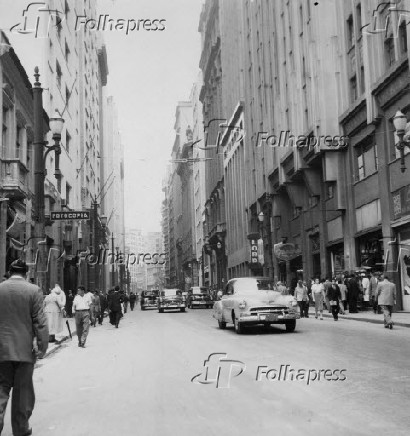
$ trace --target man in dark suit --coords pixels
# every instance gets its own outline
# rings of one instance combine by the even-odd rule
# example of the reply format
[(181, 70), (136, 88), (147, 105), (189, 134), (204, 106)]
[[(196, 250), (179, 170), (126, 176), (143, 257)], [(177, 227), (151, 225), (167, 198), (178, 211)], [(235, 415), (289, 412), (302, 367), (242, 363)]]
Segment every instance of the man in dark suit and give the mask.
[(349, 313), (358, 313), (357, 304), (358, 299), (360, 291), (360, 288), (354, 274), (351, 274), (349, 279), (347, 283), (348, 297)]
[(111, 295), (110, 302), (109, 310), (110, 310), (112, 315), (112, 319), (116, 328), (120, 327), (119, 326), (119, 323), (122, 316), (122, 308), (121, 304), (123, 303), (123, 299), (119, 291), (119, 286), (116, 286), (113, 294)]
[[(43, 298), (40, 289), (35, 285), (31, 284), (25, 280), (27, 269), (25, 262), (18, 260), (11, 263), (10, 270), (11, 277), (0, 284), (0, 435), (4, 425), (4, 416), (11, 389), (13, 389), (11, 411), (11, 419), (13, 434), (17, 436), (24, 436), (31, 435), (32, 431), (29, 427), (29, 422), (35, 403), (35, 397), (33, 383), (33, 373), (36, 356), (43, 357), (47, 350), (49, 334), (46, 317), (43, 311)], [(32, 342), (36, 337), (36, 345)]]

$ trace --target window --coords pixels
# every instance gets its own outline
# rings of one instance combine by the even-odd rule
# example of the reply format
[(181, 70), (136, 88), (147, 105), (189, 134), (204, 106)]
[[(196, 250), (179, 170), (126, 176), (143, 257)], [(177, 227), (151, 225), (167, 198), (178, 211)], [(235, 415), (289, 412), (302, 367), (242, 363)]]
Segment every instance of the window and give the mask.
[(360, 90), (361, 96), (365, 91), (365, 76), (364, 67), (363, 64), (360, 68)]
[(309, 196), (308, 199), (308, 207), (311, 208), (317, 206), (317, 205), (319, 201), (319, 197), (317, 196)]
[(360, 2), (356, 7), (356, 19), (357, 29), (357, 33), (360, 37), (361, 33), (362, 23), (361, 16), (361, 12), (362, 8)]
[(3, 149), (5, 149), (7, 145), (8, 125), (8, 108), (7, 108), (3, 106), (2, 117), (2, 145)]
[(357, 89), (357, 79), (355, 74), (350, 80), (350, 100), (352, 104), (356, 100), (358, 96)]
[(65, 95), (66, 103), (65, 101), (67, 110), (69, 110), (69, 106), (70, 98), (71, 95), (69, 90), (66, 85)]
[(23, 128), (21, 126), (17, 126), (16, 133), (16, 145), (15, 156), (17, 159), (21, 159), (22, 142), (23, 138), (22, 136), (23, 132)]
[(65, 146), (67, 154), (71, 153), (70, 152), (71, 141), (71, 137), (68, 131), (66, 129), (66, 137)]
[(385, 62), (386, 68), (388, 68), (395, 62), (394, 43), (394, 38), (390, 35), (385, 39), (384, 44)]
[(401, 54), (404, 54), (408, 52), (407, 37), (407, 33), (406, 20), (402, 21), (399, 27), (399, 32), (400, 50)]
[(373, 174), (378, 171), (378, 163), (377, 146), (374, 142), (374, 136), (360, 144), (356, 147), (357, 165), (357, 172), (358, 180), (362, 180), (364, 178)]
[(56, 61), (56, 67), (57, 83), (58, 87), (61, 88), (61, 84), (62, 74), (61, 67), (58, 61)]
[(354, 45), (354, 28), (353, 17), (354, 16), (350, 15), (347, 21), (347, 43), (348, 49), (352, 48)]
[(334, 198), (334, 187), (335, 189), (334, 183), (328, 183), (326, 187), (326, 193), (327, 199), (331, 199)]
[(67, 62), (67, 64), (70, 60), (70, 52), (71, 54), (69, 47), (67, 43), (67, 40), (65, 43), (65, 58)]
[(71, 189), (72, 189), (70, 185), (67, 182), (66, 184), (66, 198), (65, 196), (66, 200), (66, 205), (69, 205), (70, 203), (70, 199)]

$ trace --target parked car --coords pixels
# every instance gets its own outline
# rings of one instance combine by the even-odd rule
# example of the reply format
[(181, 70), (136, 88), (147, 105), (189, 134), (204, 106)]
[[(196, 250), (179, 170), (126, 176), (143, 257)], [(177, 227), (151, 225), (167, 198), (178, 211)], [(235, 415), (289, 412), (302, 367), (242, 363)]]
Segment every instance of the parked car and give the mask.
[(208, 294), (200, 293), (196, 293), (192, 294), (189, 294), (187, 302), (187, 306), (191, 309), (195, 307), (210, 308), (214, 307), (213, 306), (213, 302), (211, 298)]
[(145, 310), (149, 308), (156, 308), (157, 306), (158, 299), (159, 295), (159, 290), (153, 290), (149, 291), (143, 291), (141, 292), (140, 303), (141, 310)]
[(186, 309), (186, 300), (184, 296), (180, 292), (178, 289), (164, 289), (161, 293), (160, 298), (159, 296), (157, 305), (159, 313), (163, 313), (166, 310), (179, 310), (184, 313)]
[(225, 329), (226, 325), (230, 323), (234, 324), (235, 331), (239, 334), (243, 333), (245, 326), (254, 325), (270, 326), (272, 324), (284, 324), (287, 332), (293, 332), (296, 327), (296, 320), (300, 317), (296, 309), (297, 305), (296, 299), (290, 295), (282, 295), (278, 292), (274, 290), (273, 282), (268, 278), (260, 277), (249, 277), (245, 278), (237, 278), (229, 280), (224, 290), (222, 299), (214, 303), (213, 317), (218, 321), (219, 328)]

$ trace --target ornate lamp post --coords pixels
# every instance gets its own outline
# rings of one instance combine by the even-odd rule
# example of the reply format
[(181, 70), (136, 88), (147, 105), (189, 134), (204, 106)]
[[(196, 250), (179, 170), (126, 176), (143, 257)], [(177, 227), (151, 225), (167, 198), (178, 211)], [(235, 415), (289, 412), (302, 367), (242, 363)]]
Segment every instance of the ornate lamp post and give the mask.
[(410, 148), (410, 137), (409, 133), (410, 127), (407, 119), (405, 115), (401, 111), (397, 111), (393, 119), (393, 122), (399, 141), (396, 145), (396, 148), (400, 151), (401, 167), (401, 172), (404, 173), (406, 169), (405, 162), (405, 156), (404, 151), (405, 147)]

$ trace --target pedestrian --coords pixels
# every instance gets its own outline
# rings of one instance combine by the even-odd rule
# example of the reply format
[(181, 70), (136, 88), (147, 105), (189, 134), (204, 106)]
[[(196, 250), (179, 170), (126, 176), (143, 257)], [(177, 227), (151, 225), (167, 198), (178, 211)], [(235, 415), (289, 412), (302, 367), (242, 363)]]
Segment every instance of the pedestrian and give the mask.
[(362, 282), (363, 300), (363, 304), (364, 308), (368, 309), (370, 302), (370, 282), (369, 278), (366, 274), (362, 274)]
[(73, 317), (72, 309), (74, 297), (71, 290), (68, 291), (68, 292), (66, 304), (66, 312), (68, 317), (71, 318)]
[(110, 324), (115, 325), (114, 313), (112, 312), (110, 308), (111, 306), (112, 297), (114, 293), (114, 289), (110, 289), (108, 292), (107, 299), (107, 307), (109, 316), (109, 320)]
[(99, 326), (100, 325), (102, 325), (104, 318), (104, 314), (107, 308), (107, 300), (105, 296), (102, 292), (99, 292), (100, 306), (100, 315), (98, 319)]
[(350, 277), (347, 282), (348, 298), (349, 313), (358, 313), (357, 304), (358, 299), (360, 291), (360, 289), (356, 278), (354, 274), (350, 274)]
[(316, 320), (318, 318), (318, 314), (320, 314), (320, 319), (323, 320), (323, 306), (325, 298), (325, 294), (324, 287), (323, 283), (320, 283), (319, 278), (315, 278), (315, 282), (312, 286), (312, 298), (315, 304), (315, 316)]
[(85, 296), (88, 300), (88, 302), (90, 309), (90, 324), (93, 324), (94, 321), (92, 311), (91, 313), (91, 308), (93, 296), (94, 295), (89, 288), (85, 294)]
[(46, 316), (48, 324), (49, 336), (50, 334), (49, 341), (50, 343), (55, 342), (56, 336), (60, 334), (63, 330), (63, 311), (62, 300), (60, 296), (62, 289), (57, 285), (51, 290), (50, 294), (45, 297), (44, 302), (44, 312)]
[(120, 327), (119, 326), (119, 323), (122, 316), (122, 307), (123, 299), (119, 291), (119, 287), (118, 284), (115, 288), (110, 300), (110, 304), (109, 309), (112, 314), (112, 319), (116, 328)]
[(126, 292), (123, 292), (122, 294), (124, 310), (124, 314), (127, 313), (128, 304), (129, 302), (129, 298)]
[(25, 280), (28, 269), (26, 263), (21, 260), (15, 260), (10, 266), (10, 278), (0, 284), (0, 435), (3, 429), (5, 412), (12, 388), (11, 411), (11, 420), (13, 435), (27, 436), (33, 434), (28, 422), (35, 406), (35, 396), (33, 382), (33, 374), (36, 358), (42, 358), (47, 351), (49, 335), (46, 316), (43, 311), (43, 296), (38, 286), (31, 284)]
[(328, 296), (328, 291), (332, 283), (329, 278), (326, 278), (323, 282), (325, 294), (325, 301), (326, 307), (329, 313), (331, 312), (331, 309)]
[(370, 276), (369, 285), (369, 293), (374, 313), (377, 314), (378, 312), (378, 280), (374, 272), (371, 272)]
[(90, 299), (85, 294), (85, 286), (78, 286), (77, 294), (74, 299), (73, 304), (73, 312), (75, 320), (78, 339), (78, 346), (84, 348), (87, 338), (89, 330), (90, 322)]
[(217, 291), (217, 300), (221, 300), (223, 295), (223, 291), (221, 289)]
[(308, 299), (307, 288), (303, 284), (302, 280), (299, 280), (296, 287), (295, 288), (294, 295), (298, 303), (300, 310), (300, 316), (301, 318), (305, 317), (308, 318)]
[(340, 289), (336, 281), (336, 278), (333, 278), (331, 285), (328, 289), (328, 293), (329, 303), (334, 320), (334, 321), (338, 321), (339, 306), (340, 304), (341, 298), (341, 294)]
[(280, 281), (278, 281), (276, 285), (277, 291), (280, 292), (281, 295), (289, 295), (289, 292), (286, 286)]
[(134, 308), (136, 301), (136, 296), (134, 292), (131, 292), (130, 295), (129, 299), (130, 303), (130, 308), (132, 312), (134, 309)]
[(342, 279), (338, 279), (338, 284), (341, 296), (340, 305), (340, 313), (343, 315), (345, 315), (345, 311), (347, 310), (347, 288)]
[(100, 317), (101, 311), (100, 299), (98, 293), (98, 291), (94, 291), (91, 301), (90, 309), (91, 319), (91, 323), (93, 327), (96, 327), (96, 323), (98, 318)]
[(62, 288), (58, 285), (60, 284), (56, 284), (54, 288), (58, 297), (60, 306), (61, 307), (64, 314), (65, 314), (66, 299), (66, 295)]
[(389, 281), (389, 277), (382, 274), (380, 283), (378, 285), (378, 303), (381, 307), (383, 311), (384, 317), (384, 327), (392, 329), (393, 328), (392, 315), (392, 311), (393, 307), (396, 303), (396, 288), (395, 284)]

